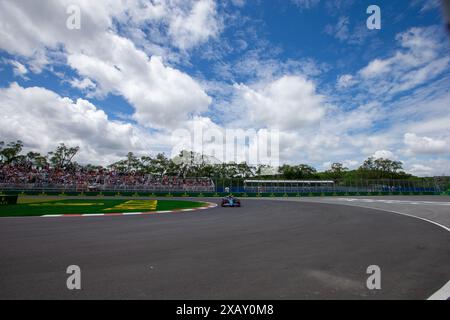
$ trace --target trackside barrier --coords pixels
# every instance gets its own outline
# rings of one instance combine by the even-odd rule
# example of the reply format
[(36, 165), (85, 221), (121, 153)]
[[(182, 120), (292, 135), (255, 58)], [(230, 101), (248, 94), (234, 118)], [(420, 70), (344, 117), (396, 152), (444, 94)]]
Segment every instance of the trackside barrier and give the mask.
[[(44, 192), (40, 191), (20, 190), (7, 190), (3, 191), (0, 191), (0, 196), (55, 196), (65, 197), (66, 196), (93, 197), (223, 197), (229, 195), (228, 193), (220, 192), (66, 192), (50, 191)], [(321, 192), (301, 192), (285, 193), (281, 192), (277, 193), (251, 193), (241, 192), (233, 193), (233, 195), (243, 198), (248, 197), (262, 197), (266, 198), (277, 197), (301, 197), (348, 196), (386, 196), (409, 195), (450, 195), (450, 191), (441, 193), (437, 192)]]
[(13, 205), (17, 204), (18, 196), (19, 195), (0, 195), (0, 205)]

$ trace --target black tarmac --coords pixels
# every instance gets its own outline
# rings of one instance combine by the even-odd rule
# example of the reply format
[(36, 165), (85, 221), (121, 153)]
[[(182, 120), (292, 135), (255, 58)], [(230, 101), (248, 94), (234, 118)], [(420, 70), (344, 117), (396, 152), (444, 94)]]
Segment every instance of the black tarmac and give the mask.
[[(450, 278), (450, 233), (444, 229), (422, 220), (368, 208), (328, 203), (261, 200), (257, 201), (243, 201), (241, 208), (217, 208), (194, 212), (140, 216), (53, 218), (0, 218), (0, 299), (426, 299), (443, 286)], [(81, 290), (69, 291), (66, 286), (68, 265), (78, 265), (81, 269)], [(366, 272), (369, 265), (378, 265), (381, 269), (381, 290), (369, 290), (365, 284), (369, 276)]]

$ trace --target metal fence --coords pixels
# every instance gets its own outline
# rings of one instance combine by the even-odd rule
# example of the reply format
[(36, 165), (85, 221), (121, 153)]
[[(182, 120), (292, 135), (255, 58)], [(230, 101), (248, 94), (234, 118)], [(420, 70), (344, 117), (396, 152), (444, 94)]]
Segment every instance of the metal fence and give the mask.
[(220, 194), (223, 193), (265, 193), (353, 193), (357, 192), (378, 193), (437, 193), (450, 192), (450, 177), (441, 177), (437, 178), (428, 178), (409, 180), (392, 180), (388, 179), (376, 180), (337, 180), (324, 182), (319, 180), (315, 181), (305, 181), (271, 180), (270, 182), (250, 183), (244, 179), (226, 179), (220, 178), (212, 179), (212, 185), (206, 186), (170, 185), (109, 185), (97, 186), (57, 185), (15, 184), (8, 184), (0, 183), (0, 191), (14, 191), (61, 192), (65, 193), (70, 192), (143, 192), (159, 193), (166, 192), (172, 193), (183, 192), (194, 193), (211, 192)]
[(446, 179), (437, 180), (432, 178), (428, 179), (406, 180), (392, 180), (388, 179), (376, 180), (334, 180), (334, 183), (324, 182), (319, 180), (315, 181), (291, 181), (281, 180), (278, 182), (275, 180), (270, 180), (266, 182), (251, 183), (241, 179), (215, 179), (216, 192), (225, 192), (228, 190), (234, 193), (253, 192), (260, 193), (299, 193), (334, 192), (338, 193), (347, 192), (369, 192), (373, 193), (382, 192), (402, 192), (407, 193), (412, 192), (416, 193), (425, 192), (431, 192), (438, 193), (447, 191), (450, 185), (450, 178), (446, 176)]
[(172, 185), (112, 185), (90, 186), (65, 185), (37, 184), (5, 184), (0, 183), (0, 190), (5, 191), (18, 190), (26, 192), (27, 191), (50, 192), (215, 192), (215, 185), (208, 186)]

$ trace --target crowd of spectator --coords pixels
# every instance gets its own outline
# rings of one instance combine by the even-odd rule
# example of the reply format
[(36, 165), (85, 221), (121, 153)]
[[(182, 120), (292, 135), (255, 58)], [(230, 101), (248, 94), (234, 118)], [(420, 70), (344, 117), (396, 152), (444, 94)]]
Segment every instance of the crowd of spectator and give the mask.
[(122, 172), (111, 169), (100, 168), (94, 170), (81, 167), (70, 170), (57, 169), (48, 167), (39, 169), (27, 166), (13, 165), (4, 165), (0, 170), (0, 186), (4, 188), (39, 189), (58, 189), (84, 191), (129, 190), (156, 191), (214, 191), (214, 185), (211, 179), (207, 178), (187, 178), (164, 176), (158, 176), (137, 172)]

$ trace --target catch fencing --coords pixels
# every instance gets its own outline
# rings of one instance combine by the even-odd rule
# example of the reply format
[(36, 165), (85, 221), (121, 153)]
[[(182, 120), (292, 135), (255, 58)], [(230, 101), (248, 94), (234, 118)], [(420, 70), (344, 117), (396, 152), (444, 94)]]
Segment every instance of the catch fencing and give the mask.
[(429, 178), (405, 180), (382, 179), (374, 180), (269, 180), (213, 178), (210, 186), (172, 186), (162, 185), (112, 186), (98, 186), (52, 185), (10, 184), (0, 184), (0, 194), (49, 195), (76, 195), (139, 196), (222, 196), (230, 193), (240, 196), (272, 197), (281, 196), (330, 196), (359, 195), (433, 195), (450, 194), (450, 177), (441, 177), (437, 178)]

